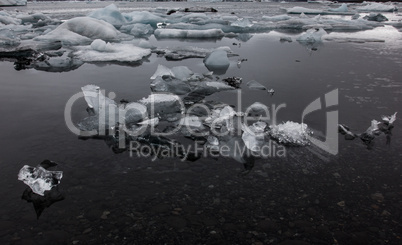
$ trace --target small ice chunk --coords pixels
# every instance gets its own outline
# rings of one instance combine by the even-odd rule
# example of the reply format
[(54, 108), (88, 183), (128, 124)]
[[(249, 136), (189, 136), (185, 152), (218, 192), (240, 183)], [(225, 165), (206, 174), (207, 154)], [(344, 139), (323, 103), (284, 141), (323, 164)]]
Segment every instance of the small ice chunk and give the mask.
[(327, 32), (322, 28), (313, 28), (309, 29), (303, 34), (299, 36), (296, 40), (299, 42), (304, 43), (308, 43), (308, 44), (312, 43), (321, 42), (322, 40), (322, 36), (327, 34)]
[(253, 25), (253, 24), (249, 19), (245, 18), (240, 18), (236, 21), (231, 23), (231, 26), (237, 27), (241, 27), (243, 28), (248, 27), (252, 27)]
[(101, 52), (113, 52), (114, 50), (112, 46), (109, 42), (107, 43), (104, 41), (100, 39), (97, 39), (93, 41), (90, 46), (91, 46), (92, 49)]
[(262, 19), (268, 21), (276, 22), (281, 21), (288, 20), (292, 18), (291, 16), (284, 14), (284, 15), (268, 16), (262, 16)]
[(265, 122), (263, 122), (259, 121), (250, 126), (243, 125), (243, 130), (242, 139), (247, 148), (251, 150), (256, 152), (261, 151), (263, 144), (264, 146), (265, 140), (265, 136), (264, 131), (267, 125)]
[(267, 88), (260, 83), (254, 80), (252, 80), (248, 82), (247, 85), (250, 88), (248, 89), (255, 90), (267, 90)]
[(397, 112), (396, 111), (393, 115), (389, 116), (382, 116), (382, 119), (386, 124), (391, 125), (392, 125), (395, 120), (396, 120), (396, 116)]
[(309, 144), (309, 140), (308, 137), (313, 133), (308, 129), (307, 124), (302, 123), (302, 124), (290, 121), (285, 122), (287, 123), (277, 124), (279, 125), (270, 126), (270, 134), (272, 138), (276, 139), (279, 143), (283, 144), (287, 144), (300, 146), (304, 146)]
[(217, 137), (210, 135), (207, 137), (207, 141), (209, 145), (210, 144), (212, 146), (217, 146), (219, 145), (219, 141)]
[(161, 77), (166, 76), (170, 76), (174, 77), (174, 75), (171, 69), (170, 69), (163, 65), (159, 64), (158, 65), (157, 70), (155, 72), (150, 78), (151, 80), (155, 79), (160, 76)]
[(265, 105), (259, 102), (256, 102), (254, 103), (248, 107), (246, 111), (247, 115), (254, 116), (269, 116), (269, 108)]
[(229, 61), (227, 54), (227, 52), (223, 50), (216, 50), (211, 53), (204, 59), (204, 63), (205, 65), (208, 69), (209, 70), (215, 71), (216, 70), (227, 70), (230, 64)]
[(292, 38), (289, 36), (281, 36), (280, 39), (281, 42), (292, 42)]
[(51, 190), (55, 186), (59, 184), (61, 179), (63, 176), (63, 171), (49, 171), (44, 168), (40, 166), (36, 167), (33, 167), (26, 165), (20, 169), (18, 176), (18, 180), (22, 181), (31, 188), (33, 192), (39, 195), (44, 196), (44, 192)]
[(339, 7), (334, 9), (330, 9), (327, 11), (334, 12), (348, 12), (348, 8), (346, 3), (341, 3), (343, 4)]
[(366, 134), (372, 136), (377, 133), (379, 132), (379, 127), (377, 126), (381, 123), (376, 120), (372, 120), (371, 122), (371, 126), (368, 128), (364, 134)]
[(387, 18), (383, 15), (380, 13), (370, 13), (370, 14), (363, 17), (363, 19), (365, 19), (369, 21), (375, 21), (379, 22), (388, 21), (388, 18)]

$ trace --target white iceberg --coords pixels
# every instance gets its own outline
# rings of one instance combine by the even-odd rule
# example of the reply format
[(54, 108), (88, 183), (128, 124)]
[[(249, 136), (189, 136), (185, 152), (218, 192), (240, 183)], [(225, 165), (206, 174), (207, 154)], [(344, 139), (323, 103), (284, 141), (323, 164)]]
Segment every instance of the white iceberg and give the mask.
[(31, 188), (33, 192), (39, 195), (44, 196), (45, 192), (51, 190), (55, 186), (59, 184), (61, 179), (63, 176), (63, 171), (49, 171), (44, 168), (40, 166), (36, 167), (33, 167), (26, 165), (20, 169), (18, 176), (18, 180), (22, 181)]

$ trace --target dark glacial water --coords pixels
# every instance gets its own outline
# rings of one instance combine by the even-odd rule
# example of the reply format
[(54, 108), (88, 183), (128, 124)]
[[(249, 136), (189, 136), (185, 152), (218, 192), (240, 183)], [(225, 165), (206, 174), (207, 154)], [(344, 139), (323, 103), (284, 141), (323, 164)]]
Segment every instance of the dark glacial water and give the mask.
[[(339, 152), (335, 155), (317, 151), (314, 147), (286, 147), (286, 156), (257, 159), (249, 174), (242, 176), (243, 164), (228, 158), (203, 157), (194, 162), (182, 161), (178, 158), (167, 158), (154, 161), (146, 157), (130, 156), (129, 152), (115, 154), (103, 140), (81, 140), (66, 127), (64, 112), (67, 101), (85, 85), (96, 84), (107, 92), (115, 92), (117, 101), (121, 99), (134, 101), (150, 95), (150, 78), (159, 64), (169, 67), (185, 65), (198, 74), (208, 72), (201, 59), (196, 58), (179, 61), (169, 61), (152, 53), (140, 66), (117, 64), (85, 64), (70, 72), (54, 73), (31, 69), (16, 71), (11, 61), (0, 62), (0, 132), (0, 196), (0, 244), (399, 244), (402, 227), (402, 174), (401, 161), (402, 129), (399, 117), (402, 103), (402, 62), (401, 33), (391, 27), (386, 27), (358, 33), (344, 33), (340, 35), (387, 37), (384, 43), (342, 43), (325, 41), (314, 50), (295, 42), (281, 44), (278, 32), (255, 34), (247, 41), (225, 38), (213, 41), (159, 40), (151, 37), (149, 41), (159, 47), (189, 45), (208, 48), (228, 46), (240, 56), (230, 58), (230, 67), (220, 78), (236, 76), (243, 78), (241, 90), (217, 93), (206, 98), (234, 105), (236, 109), (243, 110), (256, 101), (269, 106), (287, 105), (276, 113), (278, 122), (289, 121), (301, 122), (301, 114), (308, 104), (319, 97), (323, 102), (325, 94), (337, 89), (339, 103), (331, 109), (338, 111), (339, 121), (357, 132), (364, 132), (370, 125), (371, 120), (398, 112), (390, 143), (384, 135), (377, 137), (370, 150), (359, 139), (347, 141), (339, 134)], [(63, 171), (63, 177), (53, 197), (32, 204), (21, 198), (28, 187), (16, 178), (23, 164), (35, 166), (45, 159), (59, 163), (55, 170)], [(324, 134), (326, 127), (326, 108), (307, 115), (303, 121), (319, 135)], [(73, 105), (72, 118), (75, 123), (87, 115), (85, 99), (81, 98)], [(246, 82), (255, 80), (276, 91), (271, 97), (264, 91), (247, 89)], [(248, 59), (238, 67), (237, 58)], [(38, 219), (35, 210), (44, 210)], [(285, 33), (294, 37), (300, 33)], [(185, 143), (189, 140), (177, 137)]]

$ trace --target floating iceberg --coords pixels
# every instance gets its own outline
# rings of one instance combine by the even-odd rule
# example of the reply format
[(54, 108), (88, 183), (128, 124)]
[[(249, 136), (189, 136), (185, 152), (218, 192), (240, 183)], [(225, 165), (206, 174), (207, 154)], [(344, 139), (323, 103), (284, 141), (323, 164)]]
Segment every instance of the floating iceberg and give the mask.
[(296, 39), (298, 42), (305, 43), (312, 43), (321, 42), (322, 40), (322, 36), (327, 34), (327, 32), (322, 28), (312, 28), (308, 30), (303, 34), (301, 35)]
[(65, 22), (52, 31), (44, 35), (39, 36), (33, 39), (39, 41), (60, 41), (65, 44), (70, 45), (85, 44), (90, 42), (95, 39), (109, 40), (113, 40), (117, 38), (119, 33), (112, 25), (104, 21), (95, 19), (90, 17), (76, 17)]
[(391, 4), (390, 5), (386, 4), (378, 3), (369, 3), (369, 4), (365, 6), (357, 7), (356, 10), (363, 12), (392, 12), (397, 10), (397, 7)]
[(216, 70), (222, 71), (226, 71), (228, 68), (230, 64), (227, 54), (227, 52), (223, 50), (216, 50), (211, 53), (204, 59), (204, 63), (208, 70), (213, 71), (218, 71)]
[(51, 190), (55, 186), (59, 184), (61, 179), (63, 176), (63, 171), (49, 171), (44, 168), (40, 166), (36, 167), (33, 167), (26, 165), (20, 169), (18, 176), (18, 180), (22, 181), (31, 188), (33, 192), (39, 195), (44, 196), (45, 192)]
[(309, 137), (312, 133), (313, 132), (308, 129), (307, 124), (302, 123), (302, 124), (290, 121), (285, 122), (287, 123), (277, 124), (279, 125), (270, 126), (270, 130), (269, 132), (270, 136), (279, 142), (279, 143), (284, 144), (300, 146), (304, 146), (309, 144)]
[(104, 40), (97, 39), (92, 42), (90, 46), (81, 50), (75, 52), (74, 55), (83, 61), (90, 62), (104, 62), (109, 61), (130, 62), (134, 62), (139, 61), (145, 57), (151, 54), (151, 50), (137, 47), (131, 44), (122, 44), (118, 43), (116, 44), (106, 43)]
[(370, 13), (370, 14), (363, 17), (363, 19), (365, 19), (369, 21), (375, 21), (379, 22), (388, 21), (388, 18), (387, 18), (383, 15), (380, 13)]

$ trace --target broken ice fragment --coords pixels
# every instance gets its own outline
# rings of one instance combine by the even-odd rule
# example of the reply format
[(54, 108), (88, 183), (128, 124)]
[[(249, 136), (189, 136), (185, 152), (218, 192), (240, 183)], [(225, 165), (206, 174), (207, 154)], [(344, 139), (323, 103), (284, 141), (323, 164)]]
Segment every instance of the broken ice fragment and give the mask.
[(63, 175), (63, 171), (49, 171), (44, 168), (40, 166), (36, 167), (33, 167), (26, 165), (20, 169), (18, 176), (18, 180), (22, 181), (31, 188), (33, 192), (39, 195), (44, 196), (44, 192), (51, 190), (55, 186), (59, 184), (61, 179)]
[(370, 13), (370, 14), (363, 17), (363, 19), (365, 19), (369, 21), (375, 21), (379, 22), (388, 21), (388, 18), (387, 18), (383, 15), (380, 13)]
[(396, 120), (396, 116), (397, 112), (396, 111), (393, 115), (389, 116), (382, 116), (382, 120), (385, 121), (383, 122), (389, 125), (392, 125), (395, 120)]
[(207, 137), (207, 142), (212, 146), (217, 146), (219, 145), (219, 141), (217, 137), (213, 136), (212, 137), (211, 135)]
[(352, 140), (356, 138), (356, 135), (350, 131), (348, 127), (346, 125), (340, 124), (338, 126), (338, 132), (342, 134), (343, 135), (345, 135), (345, 139), (348, 140)]
[(320, 27), (321, 28), (312, 28), (307, 30), (306, 33), (305, 33), (301, 35), (296, 39), (298, 42), (305, 43), (310, 43), (321, 42), (321, 40), (322, 36), (327, 34), (327, 33), (324, 29)]
[(254, 103), (248, 107), (246, 111), (247, 115), (252, 116), (269, 116), (269, 110), (267, 106), (259, 102), (256, 102)]
[(236, 88), (240, 88), (240, 84), (242, 83), (242, 78), (240, 77), (229, 77), (221, 80), (225, 82), (230, 86)]
[(170, 76), (174, 77), (174, 75), (172, 71), (168, 68), (167, 67), (160, 64), (158, 64), (157, 70), (155, 72), (151, 77), (150, 79), (155, 79), (159, 76), (161, 77), (166, 76)]
[(287, 123), (283, 123), (278, 125), (270, 126), (270, 135), (280, 143), (283, 144), (295, 145), (300, 146), (304, 146), (309, 144), (309, 140), (308, 138), (312, 133), (312, 131), (308, 129), (307, 124), (302, 123), (302, 124), (290, 121), (285, 122)]
[(256, 152), (261, 151), (262, 147), (263, 146), (265, 142), (265, 138), (264, 131), (267, 125), (265, 122), (263, 122), (259, 121), (250, 126), (243, 125), (243, 130), (242, 139), (247, 148), (251, 150)]
[(265, 90), (272, 95), (276, 92), (272, 89), (268, 89), (260, 83), (254, 80), (252, 80), (248, 82), (247, 85), (250, 88), (248, 89), (255, 90)]

